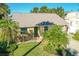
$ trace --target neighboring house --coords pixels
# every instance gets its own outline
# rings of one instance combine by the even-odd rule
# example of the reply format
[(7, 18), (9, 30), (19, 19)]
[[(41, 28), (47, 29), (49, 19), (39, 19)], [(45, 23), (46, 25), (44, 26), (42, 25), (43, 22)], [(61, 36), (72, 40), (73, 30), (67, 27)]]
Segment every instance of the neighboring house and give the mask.
[(66, 30), (67, 28), (68, 23), (63, 19), (56, 14), (52, 13), (53, 14), (47, 13), (27, 13), (29, 14), (23, 13), (15, 13), (12, 15), (12, 19), (17, 22), (19, 23), (21, 29), (21, 33), (25, 33), (26, 31), (30, 33), (33, 33), (35, 37), (36, 36), (39, 36), (44, 32), (48, 30), (51, 26), (55, 24), (63, 26), (63, 29)]
[(79, 30), (79, 12), (70, 12), (65, 16), (65, 20), (69, 23), (68, 28), (68, 33), (74, 33)]

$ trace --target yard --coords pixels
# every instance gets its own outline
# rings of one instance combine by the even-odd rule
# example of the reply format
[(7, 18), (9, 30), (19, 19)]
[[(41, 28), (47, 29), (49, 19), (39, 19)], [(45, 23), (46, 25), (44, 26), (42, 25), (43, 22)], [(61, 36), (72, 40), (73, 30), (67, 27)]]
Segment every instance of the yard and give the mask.
[[(14, 56), (50, 56), (51, 54), (45, 51), (43, 48), (44, 45), (42, 43), (39, 46), (37, 42), (29, 42), (29, 43), (24, 42), (24, 43), (21, 43), (17, 49), (14, 51)], [(38, 46), (36, 46), (37, 44)], [(35, 46), (36, 46), (36, 47)]]
[(50, 56), (54, 54), (51, 54), (44, 50), (44, 44), (42, 43), (34, 49), (25, 56)]
[(39, 43), (35, 42), (32, 42), (28, 43), (24, 42), (18, 45), (20, 46), (14, 51), (14, 56), (23, 56), (25, 54), (36, 45)]

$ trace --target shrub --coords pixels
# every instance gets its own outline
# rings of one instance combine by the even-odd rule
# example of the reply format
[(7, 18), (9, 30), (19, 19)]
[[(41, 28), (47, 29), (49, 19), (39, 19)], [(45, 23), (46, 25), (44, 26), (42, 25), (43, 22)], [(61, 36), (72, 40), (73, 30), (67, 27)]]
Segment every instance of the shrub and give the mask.
[(6, 50), (8, 52), (13, 52), (18, 46), (15, 44), (10, 44), (9, 48), (8, 46)]
[(51, 46), (49, 42), (45, 47), (44, 45), (44, 50), (48, 52), (49, 53), (55, 53), (54, 49), (52, 48), (54, 48), (52, 45)]
[(78, 31), (74, 34), (73, 38), (78, 41), (79, 41), (79, 31)]
[(63, 50), (61, 49), (65, 48), (68, 43), (67, 36), (67, 34), (66, 33), (62, 31), (62, 27), (57, 25), (53, 25), (53, 27), (49, 29), (45, 34), (44, 32), (44, 39), (47, 40), (48, 40), (47, 49), (47, 50), (51, 52), (55, 51), (58, 52), (57, 50), (59, 49)]
[(5, 42), (0, 42), (0, 53), (8, 52), (6, 51), (7, 45), (7, 43)]
[(14, 52), (18, 47), (19, 46), (14, 43), (10, 44), (6, 49), (6, 51), (10, 54), (8, 55), (13, 55)]
[(5, 56), (6, 54), (9, 55), (11, 53), (12, 56), (14, 51), (18, 46), (14, 43), (12, 43), (8, 46), (7, 47), (7, 42), (1, 42), (0, 45), (0, 53), (3, 54), (3, 52)]

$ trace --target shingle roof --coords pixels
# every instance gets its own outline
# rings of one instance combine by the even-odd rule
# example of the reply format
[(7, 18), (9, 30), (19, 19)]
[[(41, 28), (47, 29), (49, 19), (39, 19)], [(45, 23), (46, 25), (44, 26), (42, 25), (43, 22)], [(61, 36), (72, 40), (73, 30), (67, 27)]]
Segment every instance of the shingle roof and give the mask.
[(67, 25), (67, 22), (60, 17), (56, 14), (51, 13), (53, 14), (47, 13), (14, 13), (12, 16), (12, 18), (13, 20), (18, 22), (21, 28), (22, 27), (29, 27), (36, 26), (36, 24), (43, 22), (50, 22), (51, 24), (51, 22), (58, 25)]

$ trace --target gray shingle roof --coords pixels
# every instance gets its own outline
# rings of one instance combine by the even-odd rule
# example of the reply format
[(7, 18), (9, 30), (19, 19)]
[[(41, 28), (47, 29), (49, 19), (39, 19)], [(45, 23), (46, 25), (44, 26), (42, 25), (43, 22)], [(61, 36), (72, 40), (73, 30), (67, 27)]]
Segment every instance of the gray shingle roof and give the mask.
[(12, 16), (12, 18), (13, 20), (18, 22), (21, 28), (22, 27), (28, 27), (37, 26), (35, 25), (42, 22), (46, 22), (44, 21), (48, 22), (47, 21), (51, 23), (51, 22), (58, 25), (67, 25), (67, 22), (60, 17), (56, 14), (52, 13), (53, 14), (47, 13), (14, 13)]

